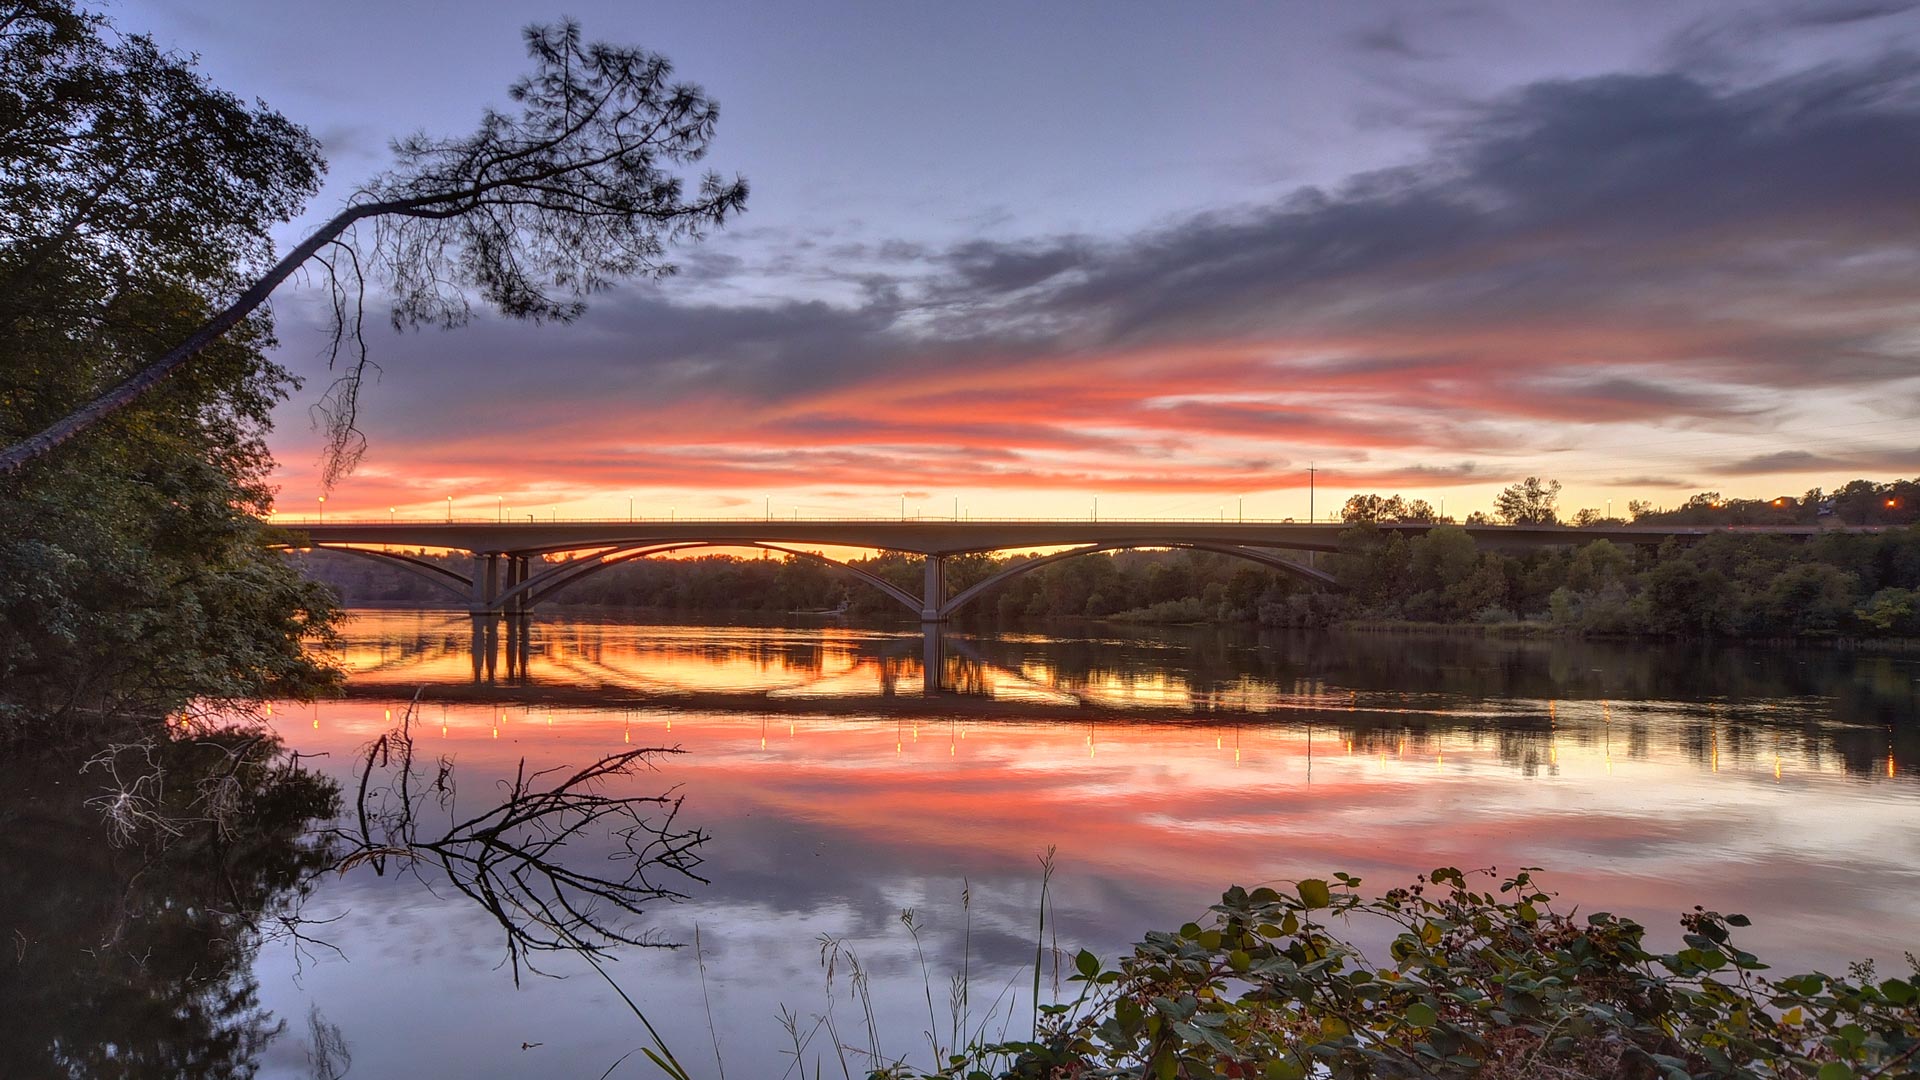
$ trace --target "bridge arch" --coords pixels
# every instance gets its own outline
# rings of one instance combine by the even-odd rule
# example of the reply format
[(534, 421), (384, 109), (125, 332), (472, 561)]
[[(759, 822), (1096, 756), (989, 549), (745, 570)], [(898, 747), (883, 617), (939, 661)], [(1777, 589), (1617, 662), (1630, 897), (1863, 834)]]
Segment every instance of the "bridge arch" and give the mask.
[(685, 541), (603, 551), (588, 558), (564, 562), (531, 577), (494, 597), (494, 605), (503, 608), (517, 597), (524, 597), (528, 605), (537, 604), (564, 587), (614, 565), (672, 551), (702, 548), (751, 547), (811, 560), (871, 585), (916, 614), (922, 611), (921, 600), (890, 582), (865, 570), (820, 554), (773, 543), (728, 541)]
[(1197, 542), (1156, 542), (1143, 540), (1094, 544), (1020, 561), (961, 591), (939, 606), (941, 618), (949, 618), (981, 596), (998, 588), (1015, 578), (1056, 562), (1075, 557), (1110, 551), (1149, 548), (1176, 548), (1211, 552), (1236, 557), (1287, 573), (1314, 583), (1330, 586), (1335, 583), (1332, 576), (1322, 571), (1283, 559), (1279, 555), (1238, 545)]
[(308, 546), (313, 550), (353, 555), (394, 565), (415, 575), (450, 593), (464, 604), (471, 598), (472, 584), (470, 578), (424, 559), (399, 553), (368, 548), (320, 544)]
[(701, 545), (696, 543), (655, 543), (644, 547), (600, 549), (578, 559), (567, 560), (549, 567), (519, 583), (503, 590), (494, 599), (495, 605), (504, 608), (517, 599), (523, 599), (526, 606), (531, 606), (574, 581), (623, 562)]

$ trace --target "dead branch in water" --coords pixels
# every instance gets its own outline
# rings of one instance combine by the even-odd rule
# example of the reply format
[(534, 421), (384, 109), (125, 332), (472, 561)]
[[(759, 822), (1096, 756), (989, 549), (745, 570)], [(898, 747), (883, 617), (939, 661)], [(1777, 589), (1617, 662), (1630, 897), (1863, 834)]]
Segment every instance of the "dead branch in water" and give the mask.
[[(330, 832), (345, 847), (334, 868), (342, 871), (364, 863), (383, 875), (390, 859), (423, 879), (421, 863), (438, 866), (449, 884), (487, 911), (502, 926), (516, 982), (535, 952), (568, 951), (600, 955), (619, 945), (675, 947), (629, 925), (647, 902), (685, 898), (676, 885), (707, 881), (696, 872), (706, 834), (676, 825), (683, 799), (672, 790), (654, 795), (620, 794), (616, 785), (661, 754), (680, 753), (676, 747), (646, 747), (608, 755), (584, 767), (561, 766), (529, 772), (523, 758), (499, 802), (480, 813), (462, 817), (455, 809), (452, 760), (439, 757), (428, 780), (410, 732), (413, 709), (409, 707), (398, 726), (369, 745), (361, 770), (353, 827)], [(447, 825), (434, 836), (422, 831), (429, 808), (447, 813)], [(595, 860), (587, 846), (603, 838), (611, 846)]]

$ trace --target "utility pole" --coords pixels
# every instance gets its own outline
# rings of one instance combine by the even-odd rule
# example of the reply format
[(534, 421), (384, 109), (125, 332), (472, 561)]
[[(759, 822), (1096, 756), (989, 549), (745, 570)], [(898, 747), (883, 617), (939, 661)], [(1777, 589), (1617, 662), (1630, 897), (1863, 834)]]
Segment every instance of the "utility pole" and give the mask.
[[(1315, 478), (1317, 470), (1311, 461), (1308, 469), (1309, 479), (1309, 525), (1313, 524), (1315, 519)], [(1309, 568), (1316, 567), (1316, 553), (1310, 550), (1308, 553), (1309, 557)]]

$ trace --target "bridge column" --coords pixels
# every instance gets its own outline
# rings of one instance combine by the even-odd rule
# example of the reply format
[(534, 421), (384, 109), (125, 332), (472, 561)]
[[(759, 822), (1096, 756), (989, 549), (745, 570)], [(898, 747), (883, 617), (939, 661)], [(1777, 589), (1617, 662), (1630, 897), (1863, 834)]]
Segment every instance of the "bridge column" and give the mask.
[(493, 553), (475, 553), (472, 578), (472, 597), (469, 611), (474, 614), (494, 613), (500, 590), (500, 556)]
[(922, 604), (921, 618), (923, 623), (945, 622), (946, 617), (942, 610), (947, 598), (945, 556), (929, 554), (924, 558)]

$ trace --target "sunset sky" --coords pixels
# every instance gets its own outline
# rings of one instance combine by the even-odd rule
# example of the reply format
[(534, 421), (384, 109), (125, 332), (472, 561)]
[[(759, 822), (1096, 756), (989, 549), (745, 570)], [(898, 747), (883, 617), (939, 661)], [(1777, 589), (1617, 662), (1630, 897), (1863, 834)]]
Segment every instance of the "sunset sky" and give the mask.
[[(366, 458), (327, 500), (328, 517), (500, 512), (593, 516), (782, 515), (973, 514), (1126, 517), (1305, 517), (1310, 463), (1323, 517), (1355, 490), (1420, 494), (1462, 517), (1526, 474), (1562, 479), (1564, 509), (1676, 502), (1701, 489), (1757, 497), (1920, 471), (1920, 8), (1903, 0), (1733, 4), (1724, 2), (1299, 4), (691, 4), (498, 0), (407, 4), (125, 0), (112, 17), (202, 61), (215, 83), (278, 108), (323, 140), (332, 176), (309, 213), (322, 218), (387, 161), (386, 140), (415, 131), (463, 134), (525, 66), (519, 27), (570, 13), (596, 38), (659, 50), (722, 105), (710, 166), (752, 182), (747, 212), (704, 243), (675, 251), (679, 275), (606, 293), (572, 326), (532, 326), (484, 316), (460, 331), (377, 332), (370, 346), (385, 375), (365, 396)], [(283, 512), (309, 514), (320, 491), (308, 409), (325, 385), (320, 295), (310, 284), (276, 296), (284, 363), (307, 376), (275, 432)]]

